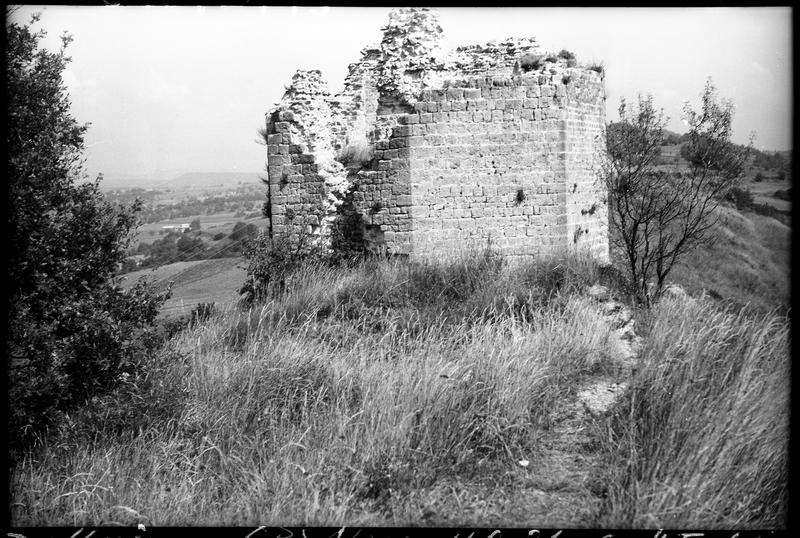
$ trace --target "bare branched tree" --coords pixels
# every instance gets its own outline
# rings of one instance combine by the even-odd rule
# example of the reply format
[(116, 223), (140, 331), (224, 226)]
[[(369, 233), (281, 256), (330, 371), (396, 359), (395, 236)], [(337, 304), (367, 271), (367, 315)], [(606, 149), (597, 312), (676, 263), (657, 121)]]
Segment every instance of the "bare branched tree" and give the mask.
[(733, 105), (730, 101), (718, 99), (714, 85), (708, 80), (702, 98), (702, 110), (695, 113), (687, 103), (684, 109), (684, 120), (689, 127), (688, 140), (682, 151), (688, 164), (663, 165), (658, 163), (667, 118), (653, 107), (652, 98), (639, 96), (637, 107), (632, 112), (623, 98), (619, 108), (619, 121), (610, 123), (607, 130), (607, 159), (603, 174), (609, 197), (609, 220), (612, 244), (624, 254), (626, 265), (638, 299), (648, 305), (661, 294), (667, 277), (679, 258), (708, 240), (718, 218), (718, 208), (726, 193), (740, 182), (750, 147), (743, 147), (730, 142)]

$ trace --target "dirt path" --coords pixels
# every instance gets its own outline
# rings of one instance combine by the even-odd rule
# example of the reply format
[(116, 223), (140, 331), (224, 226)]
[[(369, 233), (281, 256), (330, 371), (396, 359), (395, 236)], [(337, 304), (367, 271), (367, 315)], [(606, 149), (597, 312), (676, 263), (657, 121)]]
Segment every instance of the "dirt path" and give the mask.
[(612, 358), (614, 375), (590, 376), (580, 383), (573, 399), (562, 401), (552, 413), (553, 425), (536, 440), (537, 451), (509, 469), (492, 469), (478, 474), (487, 478), (476, 481), (452, 477), (442, 478), (430, 487), (414, 491), (386, 507), (383, 515), (399, 525), (444, 526), (476, 526), (564, 528), (594, 527), (605, 493), (602, 478), (602, 465), (592, 423), (603, 416), (626, 389), (636, 363), (642, 339), (635, 334), (635, 323), (630, 310), (622, 304), (609, 298), (607, 290), (595, 285), (588, 293), (599, 302), (611, 332), (612, 346), (617, 350)]

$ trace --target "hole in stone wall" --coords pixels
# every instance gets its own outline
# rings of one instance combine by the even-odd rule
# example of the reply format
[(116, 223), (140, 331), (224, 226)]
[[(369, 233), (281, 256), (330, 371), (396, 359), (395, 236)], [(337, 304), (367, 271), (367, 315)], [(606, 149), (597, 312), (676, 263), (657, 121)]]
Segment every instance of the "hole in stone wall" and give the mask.
[(370, 209), (371, 213), (374, 214), (378, 213), (382, 208), (383, 210), (383, 205), (381, 201), (375, 201), (372, 205)]
[(518, 205), (524, 202), (526, 198), (526, 196), (522, 188), (517, 189), (516, 198), (516, 204)]
[(295, 211), (291, 208), (287, 208), (285, 212), (285, 217), (290, 221), (294, 219), (296, 215)]
[(588, 214), (592, 215), (596, 212), (597, 208), (596, 204), (592, 204), (592, 205), (588, 210), (584, 209), (581, 210), (581, 214), (584, 215)]
[(343, 259), (355, 259), (363, 255), (365, 251), (365, 243), (363, 235), (363, 225), (362, 218), (355, 209), (354, 202), (354, 188), (351, 187), (345, 194), (341, 202), (336, 209), (336, 215), (331, 228), (331, 246), (334, 252)]

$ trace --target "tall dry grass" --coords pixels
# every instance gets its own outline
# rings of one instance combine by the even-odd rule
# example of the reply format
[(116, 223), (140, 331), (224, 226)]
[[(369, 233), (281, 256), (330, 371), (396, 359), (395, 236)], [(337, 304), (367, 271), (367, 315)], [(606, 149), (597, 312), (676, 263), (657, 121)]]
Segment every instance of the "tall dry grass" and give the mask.
[[(554, 259), (511, 266), (490, 253), (440, 263), (412, 264), (386, 260), (367, 262), (350, 269), (309, 264), (290, 277), (283, 295), (249, 310), (222, 309), (173, 337), (151, 364), (113, 395), (90, 403), (38, 446), (11, 460), (11, 512), (13, 525), (359, 525), (416, 525), (437, 503), (432, 486), (446, 481), (504, 483), (519, 460), (528, 460), (537, 475), (549, 474), (541, 441), (554, 424), (556, 404), (572, 397), (586, 377), (612, 370), (615, 345), (598, 306), (582, 290), (605, 276), (589, 259)], [(616, 527), (779, 527), (785, 522), (788, 421), (788, 332), (786, 320), (777, 315), (717, 308), (712, 301), (664, 299), (650, 312), (637, 318), (646, 337), (641, 367), (610, 419), (595, 424), (605, 464), (600, 470), (609, 492), (603, 511), (580, 525)], [(499, 518), (483, 503), (462, 501), (446, 521), (450, 525)], [(507, 523), (519, 526), (536, 523), (518, 515)], [(584, 483), (563, 486), (581, 493)], [(506, 483), (510, 496), (517, 484)]]
[[(245, 312), (229, 308), (174, 337), (150, 370), (114, 397), (91, 406), (43, 446), (17, 461), (12, 473), (13, 522), (17, 525), (88, 525), (92, 524), (211, 525), (409, 525), (420, 521), (423, 507), (405, 501), (413, 492), (447, 476), (469, 477), (493, 473), (524, 458), (536, 465), (537, 440), (550, 423), (553, 404), (574, 392), (578, 378), (607, 367), (608, 331), (591, 299), (562, 291), (578, 289), (580, 280), (594, 278), (580, 262), (552, 261), (535, 266), (505, 267), (502, 261), (490, 255), (443, 264), (409, 264), (385, 261), (366, 263), (351, 270), (309, 265), (291, 277), (284, 296)], [(454, 519), (473, 517), (472, 506)]]
[(650, 335), (642, 352), (640, 369), (632, 381), (631, 390), (616, 408), (609, 422), (604, 445), (610, 462), (610, 495), (601, 524), (619, 527), (682, 528), (785, 528), (787, 521), (790, 366), (789, 361), (789, 327), (787, 319), (774, 313), (755, 312), (743, 309), (733, 313), (721, 311), (712, 304), (664, 298), (652, 311)]

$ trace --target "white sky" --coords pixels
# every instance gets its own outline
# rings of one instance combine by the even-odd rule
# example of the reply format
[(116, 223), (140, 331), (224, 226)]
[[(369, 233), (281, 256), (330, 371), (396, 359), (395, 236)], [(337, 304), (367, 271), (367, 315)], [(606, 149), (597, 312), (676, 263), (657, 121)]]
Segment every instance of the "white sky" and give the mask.
[[(37, 26), (47, 30), (46, 48), (57, 50), (61, 32), (68, 31), (75, 39), (68, 50), (73, 59), (66, 76), (77, 121), (93, 123), (87, 136), (87, 170), (93, 175), (102, 171), (106, 177), (167, 179), (185, 172), (262, 172), (265, 148), (254, 143), (265, 112), (280, 99), (296, 68), (320, 69), (333, 92), (341, 88), (348, 64), (357, 60), (364, 45), (378, 42), (390, 8), (296, 7), (24, 6), (10, 20), (24, 23), (35, 10), (44, 13)], [(620, 97), (634, 98), (638, 92), (653, 94), (655, 103), (671, 117), (669, 129), (684, 132), (680, 119), (683, 102), (688, 100), (697, 107), (706, 79), (712, 76), (721, 96), (735, 101), (734, 141), (745, 143), (753, 130), (757, 135), (755, 147), (768, 150), (791, 149), (792, 105), (791, 8), (440, 8), (444, 49), (509, 37), (533, 36), (547, 51), (572, 50), (580, 62), (601, 61), (606, 65), (607, 120), (615, 119)]]

